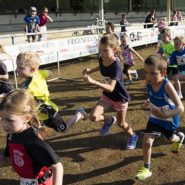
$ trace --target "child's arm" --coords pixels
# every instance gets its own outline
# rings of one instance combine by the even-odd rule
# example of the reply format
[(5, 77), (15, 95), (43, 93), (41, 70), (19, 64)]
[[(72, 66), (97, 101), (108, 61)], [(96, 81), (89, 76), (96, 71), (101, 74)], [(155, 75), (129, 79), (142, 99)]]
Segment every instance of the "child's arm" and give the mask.
[(86, 68), (88, 69), (83, 70), (83, 75), (86, 75), (91, 74), (95, 72), (99, 71), (99, 67), (99, 66), (92, 69)]
[(184, 112), (184, 107), (175, 89), (171, 83), (172, 82), (168, 82), (165, 87), (165, 90), (171, 100), (172, 100), (176, 107), (175, 109), (166, 111), (167, 110), (160, 109), (160, 110), (153, 108), (152, 108), (151, 112), (156, 116), (166, 119), (167, 118), (173, 117), (173, 116), (181, 113)]
[(2, 153), (0, 156), (0, 167), (2, 167), (11, 166), (11, 162), (9, 157), (5, 157)]
[(53, 19), (51, 17), (47, 15), (48, 16), (46, 16), (49, 21), (52, 22), (53, 22)]
[(105, 84), (95, 80), (88, 75), (84, 75), (84, 80), (88, 81), (88, 82), (97, 86), (101, 88), (106, 91), (111, 92), (114, 90), (116, 84), (116, 80), (110, 79), (110, 80), (109, 84)]
[(53, 185), (62, 185), (63, 183), (63, 165), (59, 162), (55, 164), (50, 167), (52, 169), (53, 177)]
[(181, 100), (180, 99), (173, 85), (171, 84), (173, 83), (168, 82), (165, 87), (165, 90), (167, 94), (168, 94), (170, 99), (172, 100), (176, 107), (176, 109), (169, 111), (168, 112), (168, 117), (171, 117), (177, 114), (182, 114), (180, 113), (184, 112), (184, 107)]
[(3, 75), (0, 75), (0, 80), (8, 80), (9, 79), (9, 75), (7, 74)]
[(140, 53), (138, 53), (131, 47), (129, 47), (130, 51), (136, 55), (143, 63), (144, 61), (144, 59), (138, 54)]

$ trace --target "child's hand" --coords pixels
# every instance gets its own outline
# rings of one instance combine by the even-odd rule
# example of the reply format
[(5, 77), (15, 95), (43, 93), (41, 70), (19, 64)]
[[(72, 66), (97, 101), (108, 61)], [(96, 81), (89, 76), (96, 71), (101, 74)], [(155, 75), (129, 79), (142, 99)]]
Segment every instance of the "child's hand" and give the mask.
[(155, 116), (160, 118), (163, 119), (169, 118), (168, 114), (168, 110), (167, 112), (162, 106), (160, 109), (154, 108), (156, 107), (151, 107), (150, 109), (151, 113), (155, 115)]
[(88, 75), (90, 70), (92, 70), (88, 68), (83, 70), (83, 75)]
[(148, 99), (140, 106), (145, 109), (150, 108), (150, 100)]
[(86, 73), (83, 78), (84, 78), (84, 80), (90, 83), (94, 84), (95, 80), (88, 75)]

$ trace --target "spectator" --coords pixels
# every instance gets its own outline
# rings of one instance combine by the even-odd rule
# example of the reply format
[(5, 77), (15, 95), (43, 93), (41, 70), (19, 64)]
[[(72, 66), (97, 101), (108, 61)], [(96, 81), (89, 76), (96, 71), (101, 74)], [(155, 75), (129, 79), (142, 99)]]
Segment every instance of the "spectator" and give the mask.
[(179, 10), (177, 10), (177, 19), (178, 21), (182, 21), (182, 12)]
[(38, 41), (46, 41), (47, 39), (47, 32), (46, 34), (47, 30), (47, 26), (46, 25), (48, 20), (51, 22), (53, 22), (52, 18), (48, 15), (48, 8), (44, 7), (43, 10), (39, 16), (40, 22), (39, 27), (39, 31), (44, 34), (39, 34), (38, 37)]
[(171, 21), (170, 26), (177, 26), (178, 24), (177, 11), (178, 10), (174, 10), (173, 13), (172, 20), (171, 18), (172, 23)]
[[(37, 10), (36, 8), (32, 6), (31, 8), (30, 6), (30, 9), (29, 14), (24, 17), (25, 25), (25, 32), (27, 33), (36, 33), (38, 29), (39, 21), (40, 23), (39, 17), (35, 14), (37, 14)], [(35, 42), (36, 40), (36, 35), (34, 34), (33, 35), (29, 35), (27, 36), (28, 40), (28, 42), (31, 42), (31, 38), (32, 38), (32, 42)]]
[(144, 28), (150, 28), (154, 27), (154, 25), (157, 21), (156, 17), (155, 16), (155, 9), (152, 9), (149, 15), (148, 14), (145, 20), (145, 23), (150, 23), (152, 24), (148, 24), (144, 25)]
[(128, 25), (128, 21), (127, 21), (125, 13), (124, 15), (123, 13), (121, 19), (120, 24), (121, 28), (121, 32), (126, 32), (126, 26)]

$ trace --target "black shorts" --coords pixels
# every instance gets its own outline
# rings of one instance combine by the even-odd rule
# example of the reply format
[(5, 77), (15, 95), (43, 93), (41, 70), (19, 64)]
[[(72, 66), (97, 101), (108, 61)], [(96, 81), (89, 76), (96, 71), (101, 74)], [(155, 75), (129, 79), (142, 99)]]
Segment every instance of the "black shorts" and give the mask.
[(177, 67), (172, 67), (168, 66), (167, 69), (167, 73), (169, 76), (170, 72), (171, 72), (173, 76), (177, 74), (178, 74), (179, 71)]
[(130, 65), (124, 64), (123, 73), (124, 74), (128, 76), (129, 75), (128, 70), (132, 67)]
[(170, 140), (172, 139), (175, 132), (175, 131), (168, 130), (160, 126), (161, 125), (154, 124), (150, 122), (148, 122), (147, 125), (146, 129), (144, 130), (144, 134), (151, 134), (159, 137), (160, 135), (161, 137), (161, 134), (165, 136), (166, 138)]

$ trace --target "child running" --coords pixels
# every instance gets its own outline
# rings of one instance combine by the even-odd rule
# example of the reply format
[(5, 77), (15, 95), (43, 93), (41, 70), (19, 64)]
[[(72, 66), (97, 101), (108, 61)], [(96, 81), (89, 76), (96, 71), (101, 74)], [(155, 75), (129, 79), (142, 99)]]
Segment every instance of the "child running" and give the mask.
[(49, 71), (47, 70), (39, 70), (40, 60), (39, 55), (33, 52), (23, 52), (18, 55), (16, 60), (18, 76), (25, 79), (26, 80), (22, 83), (21, 87), (27, 89), (35, 98), (40, 104), (39, 111), (40, 109), (39, 118), (46, 126), (47, 126), (59, 132), (64, 132), (78, 121), (83, 118), (84, 118), (85, 114), (84, 110), (82, 108), (78, 110), (77, 111), (75, 115), (70, 118), (65, 122), (59, 114), (58, 111), (58, 106), (50, 100), (49, 92), (46, 80), (49, 76)]
[(144, 64), (144, 68), (146, 79), (148, 83), (147, 85), (147, 89), (149, 100), (144, 103), (143, 107), (148, 108), (149, 106), (150, 110), (149, 118), (145, 131), (144, 129), (143, 146), (143, 150), (144, 166), (140, 168), (136, 176), (140, 180), (144, 180), (152, 175), (151, 168), (151, 161), (152, 147), (154, 140), (162, 134), (169, 140), (173, 143), (172, 146), (172, 152), (178, 152), (182, 145), (184, 138), (184, 134), (181, 132), (175, 132), (179, 125), (180, 121), (179, 114), (184, 111), (184, 107), (176, 91), (171, 83), (165, 78), (167, 67), (167, 62), (162, 56), (158, 55), (151, 55), (146, 59)]
[[(129, 42), (128, 37), (126, 34), (123, 34), (121, 37), (121, 48), (124, 61), (122, 62), (124, 62), (124, 66), (123, 73), (124, 74), (127, 76), (128, 80), (129, 81), (124, 83), (127, 85), (129, 85), (133, 83), (131, 74), (129, 69), (133, 66), (134, 66), (134, 59), (132, 55), (133, 52), (138, 58), (139, 59), (143, 62), (144, 62), (144, 60), (133, 48), (129, 46)], [(137, 70), (135, 74), (136, 78), (138, 78), (137, 72)]]
[(175, 74), (175, 78), (182, 79), (180, 80), (185, 80), (185, 39), (182, 35), (181, 37), (177, 37), (174, 39), (174, 43), (175, 49), (176, 51), (173, 52), (170, 58), (170, 64), (175, 65), (179, 66), (178, 67), (178, 69), (180, 73), (179, 72), (176, 76)]
[[(86, 69), (83, 71), (84, 79), (88, 82), (97, 86), (103, 90), (103, 94), (98, 102), (92, 110), (89, 117), (91, 121), (95, 122), (100, 121), (104, 121), (104, 124), (99, 133), (103, 136), (107, 135), (110, 128), (116, 121), (116, 117), (112, 116), (105, 116), (104, 113), (112, 107), (117, 111), (117, 119), (118, 125), (124, 129), (128, 135), (128, 140), (126, 148), (129, 149), (135, 149), (138, 137), (133, 131), (130, 125), (129, 126), (125, 119), (128, 106), (128, 101), (131, 99), (123, 83), (123, 79), (121, 67), (119, 59), (115, 57), (115, 53), (117, 53), (120, 48), (118, 42), (117, 38), (111, 34), (107, 34), (100, 39), (99, 52), (102, 60), (99, 60), (99, 66), (92, 69)], [(96, 71), (100, 71), (100, 72), (103, 77), (104, 83), (95, 80), (89, 75)]]
[(44, 185), (61, 185), (63, 180), (63, 167), (59, 160), (59, 158), (48, 144), (42, 140), (41, 136), (38, 131), (32, 126), (37, 118), (36, 107), (35, 101), (32, 95), (27, 91), (22, 89), (14, 91), (5, 96), (0, 104), (0, 115), (2, 124), (4, 129), (7, 133), (7, 141), (6, 146), (2, 155), (0, 155), (0, 167), (3, 167), (12, 165), (14, 170), (20, 177), (20, 184), (27, 185), (25, 184)]
[[(169, 61), (170, 56), (175, 50), (174, 44), (172, 39), (171, 38), (171, 31), (168, 29), (164, 29), (163, 33), (161, 34), (162, 44), (162, 51), (161, 49), (162, 53), (162, 56), (166, 57), (168, 61)], [(178, 74), (178, 68), (176, 64), (170, 64), (170, 62), (169, 62), (167, 68), (167, 74), (168, 78), (173, 80), (174, 81), (174, 85), (176, 89), (177, 93), (180, 98), (183, 98), (181, 90), (181, 86), (180, 81), (176, 78), (173, 77), (177, 74)]]

